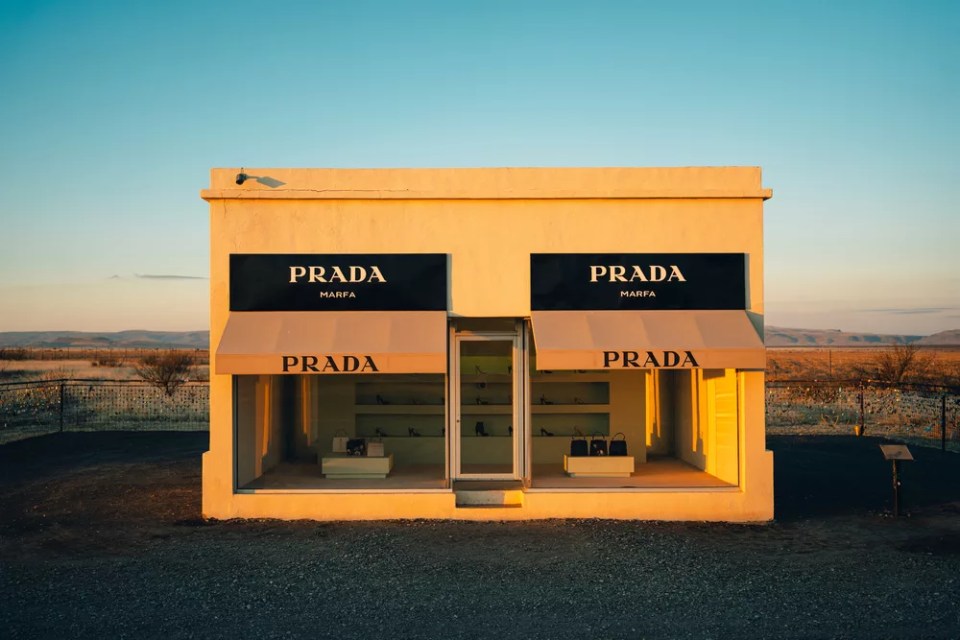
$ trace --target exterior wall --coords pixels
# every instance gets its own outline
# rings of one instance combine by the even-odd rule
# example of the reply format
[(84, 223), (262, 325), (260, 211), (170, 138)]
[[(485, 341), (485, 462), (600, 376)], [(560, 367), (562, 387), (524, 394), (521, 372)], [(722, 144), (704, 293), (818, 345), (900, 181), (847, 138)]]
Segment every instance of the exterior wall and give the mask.
[[(762, 331), (763, 297), (762, 201), (771, 194), (761, 187), (758, 168), (686, 168), (670, 169), (305, 170), (301, 169), (248, 169), (252, 178), (240, 188), (234, 182), (238, 169), (213, 169), (210, 188), (201, 195), (211, 203), (211, 346), (218, 346), (229, 314), (229, 254), (234, 253), (447, 253), (450, 257), (450, 315), (468, 317), (528, 317), (530, 313), (530, 253), (742, 252), (748, 255), (748, 308)], [(524, 508), (508, 517), (526, 518), (566, 516), (722, 520), (765, 520), (772, 517), (772, 455), (764, 450), (762, 373), (742, 373), (740, 389), (739, 488), (731, 490), (591, 494), (528, 493)], [(263, 517), (370, 518), (438, 516), (447, 518), (504, 519), (508, 514), (489, 516), (453, 508), (453, 494), (416, 494), (388, 501), (380, 495), (249, 495), (235, 494), (232, 385), (230, 376), (211, 374), (210, 450), (203, 456), (203, 513), (215, 517)], [(215, 355), (211, 353), (211, 371), (215, 371)]]

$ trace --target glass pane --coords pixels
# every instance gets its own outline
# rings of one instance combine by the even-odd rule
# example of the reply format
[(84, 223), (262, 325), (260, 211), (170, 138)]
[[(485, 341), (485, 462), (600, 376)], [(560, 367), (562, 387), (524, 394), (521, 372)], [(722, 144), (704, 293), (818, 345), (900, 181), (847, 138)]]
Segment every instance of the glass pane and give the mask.
[(461, 379), (460, 398), (461, 434), (460, 445), (462, 474), (513, 474), (513, 438), (515, 427), (513, 411), (513, 340), (477, 341), (464, 340), (460, 342), (460, 367)]

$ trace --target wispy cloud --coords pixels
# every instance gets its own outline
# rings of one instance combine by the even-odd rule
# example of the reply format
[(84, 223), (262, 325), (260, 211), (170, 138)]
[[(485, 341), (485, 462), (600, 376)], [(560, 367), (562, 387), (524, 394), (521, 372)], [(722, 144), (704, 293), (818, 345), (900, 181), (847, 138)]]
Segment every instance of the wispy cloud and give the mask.
[(960, 307), (928, 307), (924, 308), (898, 308), (865, 309), (862, 311), (869, 313), (883, 313), (899, 315), (928, 315), (960, 310)]
[(179, 280), (204, 280), (208, 279), (208, 277), (184, 275), (160, 274), (134, 274), (135, 277), (141, 279)]

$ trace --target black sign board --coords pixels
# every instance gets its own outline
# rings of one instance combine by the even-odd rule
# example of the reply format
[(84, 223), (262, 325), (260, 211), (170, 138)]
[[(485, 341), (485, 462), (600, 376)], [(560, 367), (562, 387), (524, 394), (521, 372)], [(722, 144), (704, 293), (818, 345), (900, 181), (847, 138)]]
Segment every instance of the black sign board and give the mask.
[(745, 253), (722, 253), (664, 254), (531, 254), (531, 309), (536, 310), (717, 310), (746, 309), (746, 284)]
[(447, 310), (447, 256), (443, 254), (230, 254), (230, 311), (363, 311), (380, 310), (403, 311)]

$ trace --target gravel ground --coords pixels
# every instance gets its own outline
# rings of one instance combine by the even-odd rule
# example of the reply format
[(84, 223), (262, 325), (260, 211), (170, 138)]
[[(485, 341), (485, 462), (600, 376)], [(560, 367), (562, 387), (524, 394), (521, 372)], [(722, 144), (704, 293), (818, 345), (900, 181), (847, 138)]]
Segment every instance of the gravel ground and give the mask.
[(958, 638), (960, 629), (960, 455), (914, 448), (917, 461), (904, 469), (904, 500), (909, 515), (894, 520), (889, 513), (889, 469), (872, 438), (771, 436), (769, 444), (776, 454), (777, 521), (764, 525), (741, 525), (563, 520), (522, 523), (462, 523), (443, 521), (336, 523), (257, 521), (203, 521), (199, 516), (199, 455), (206, 447), (206, 433), (77, 433), (37, 438), (0, 446), (0, 636), (11, 638), (490, 638)]

